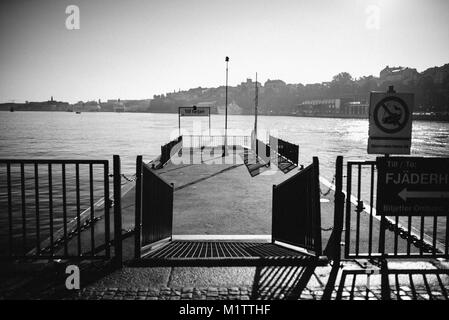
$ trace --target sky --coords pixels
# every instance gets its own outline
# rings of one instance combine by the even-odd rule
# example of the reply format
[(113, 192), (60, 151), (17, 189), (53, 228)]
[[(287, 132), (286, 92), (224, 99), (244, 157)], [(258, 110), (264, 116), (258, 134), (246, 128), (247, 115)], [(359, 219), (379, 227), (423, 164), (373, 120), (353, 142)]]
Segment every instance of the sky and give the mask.
[[(354, 77), (377, 75), (386, 65), (414, 67), (419, 71), (449, 63), (449, 1), (443, 0), (276, 0), (166, 0), (162, 1), (154, 0), (1, 0), (0, 5), (0, 102), (46, 101), (52, 96), (56, 99), (73, 103), (80, 100), (133, 99), (146, 99), (158, 94), (198, 87), (217, 87), (226, 83), (225, 56), (229, 56), (229, 85), (234, 86), (258, 73), (258, 80), (263, 83), (268, 79), (281, 79), (288, 83), (313, 83), (329, 81), (340, 72), (348, 72)], [(66, 7), (73, 4), (79, 8), (79, 29), (68, 29), (65, 21), (74, 22), (72, 12), (66, 13)]]

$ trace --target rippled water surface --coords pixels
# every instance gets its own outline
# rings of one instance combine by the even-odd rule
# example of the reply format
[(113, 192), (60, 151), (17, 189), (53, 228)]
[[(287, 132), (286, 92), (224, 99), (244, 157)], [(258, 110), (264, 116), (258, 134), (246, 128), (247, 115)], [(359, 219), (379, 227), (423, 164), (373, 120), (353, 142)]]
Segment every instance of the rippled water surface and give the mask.
[[(0, 112), (0, 158), (78, 158), (111, 159), (113, 154), (120, 154), (122, 161), (122, 171), (126, 173), (134, 173), (135, 155), (142, 154), (144, 158), (150, 160), (159, 154), (161, 145), (178, 135), (178, 114), (122, 113), (84, 113), (80, 114), (61, 112)], [(336, 155), (342, 155), (347, 159), (375, 159), (366, 154), (367, 143), (368, 121), (364, 119), (345, 119), (266, 116), (259, 116), (259, 136), (263, 136), (264, 131), (270, 130), (274, 134), (300, 146), (300, 162), (309, 164), (312, 156), (319, 156), (323, 175), (332, 175)], [(413, 127), (412, 154), (420, 156), (443, 156), (449, 154), (449, 123), (415, 121)], [(253, 125), (253, 116), (245, 116), (231, 115), (228, 121), (228, 130), (250, 134)], [(181, 124), (184, 131), (208, 131), (207, 118), (182, 118)], [(224, 116), (213, 114), (211, 123), (212, 131), (222, 132), (224, 125)]]

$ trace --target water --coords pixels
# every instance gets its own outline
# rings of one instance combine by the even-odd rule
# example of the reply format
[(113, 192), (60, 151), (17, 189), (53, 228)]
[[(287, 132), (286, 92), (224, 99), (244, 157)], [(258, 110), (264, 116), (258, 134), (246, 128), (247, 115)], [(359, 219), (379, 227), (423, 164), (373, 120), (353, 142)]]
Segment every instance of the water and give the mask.
[[(178, 114), (126, 113), (86, 113), (78, 114), (66, 112), (0, 112), (0, 158), (38, 158), (111, 159), (113, 154), (120, 154), (122, 162), (122, 172), (132, 174), (135, 170), (135, 156), (141, 153), (147, 161), (160, 154), (160, 146), (178, 134)], [(346, 160), (376, 159), (366, 153), (367, 143), (368, 121), (364, 119), (345, 119), (268, 116), (260, 116), (258, 120), (259, 137), (264, 137), (264, 131), (270, 130), (274, 134), (300, 146), (300, 163), (310, 163), (313, 155), (320, 157), (321, 174), (330, 178), (333, 174), (336, 155), (343, 155)], [(449, 123), (416, 121), (413, 125), (412, 155), (421, 156), (449, 156)], [(239, 130), (249, 135), (253, 127), (253, 116), (231, 115), (228, 119), (229, 132)], [(207, 118), (182, 118), (181, 123), (183, 131), (203, 130), (206, 134), (208, 130)], [(212, 115), (211, 123), (212, 131), (217, 130), (221, 133), (224, 126), (224, 117), (220, 115)]]
[[(135, 160), (137, 155), (143, 155), (145, 161), (149, 161), (159, 155), (161, 146), (178, 135), (178, 114), (126, 113), (86, 113), (78, 114), (66, 112), (0, 112), (0, 158), (102, 159), (111, 160), (114, 153), (120, 155), (122, 164), (122, 172), (129, 176), (135, 173)], [(373, 160), (376, 156), (366, 154), (367, 146), (368, 120), (364, 119), (345, 119), (272, 116), (260, 116), (258, 120), (259, 137), (263, 139), (269, 129), (273, 135), (299, 145), (300, 154), (299, 158), (300, 164), (310, 164), (313, 156), (318, 156), (320, 161), (320, 174), (331, 181), (335, 170), (335, 160), (338, 155), (343, 155), (345, 160)], [(413, 125), (412, 148), (412, 156), (449, 156), (449, 123), (415, 121)], [(229, 134), (244, 134), (249, 135), (254, 125), (254, 116), (232, 115), (228, 117)], [(182, 118), (181, 123), (184, 133), (208, 132), (208, 118)], [(224, 125), (224, 115), (212, 115), (211, 120), (212, 133), (222, 134)], [(4, 234), (6, 226), (5, 198), (3, 196), (0, 214), (0, 232)], [(95, 187), (95, 198), (101, 197), (101, 179), (97, 179), (100, 185)], [(88, 198), (82, 196), (83, 208), (88, 206)], [(57, 219), (55, 229), (60, 221), (60, 214), (56, 212)], [(82, 191), (87, 191), (87, 184), (82, 182)], [(56, 176), (55, 188), (61, 185)], [(73, 184), (73, 171), (68, 180)], [(44, 183), (43, 190), (49, 185)], [(15, 194), (17, 200), (21, 195)], [(27, 197), (34, 196), (27, 193)]]

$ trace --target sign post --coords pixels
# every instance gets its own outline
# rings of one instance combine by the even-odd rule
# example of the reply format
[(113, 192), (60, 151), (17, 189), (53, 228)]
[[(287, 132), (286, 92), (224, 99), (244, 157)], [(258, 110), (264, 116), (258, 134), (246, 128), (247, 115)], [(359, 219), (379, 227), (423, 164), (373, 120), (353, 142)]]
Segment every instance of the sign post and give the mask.
[(412, 117), (414, 98), (414, 93), (396, 93), (391, 86), (388, 92), (370, 92), (369, 119), (369, 127), (368, 154), (410, 154), (411, 143)]
[(387, 216), (449, 216), (449, 158), (394, 157), (379, 157), (377, 160), (378, 176), (377, 191), (377, 214)]
[(181, 134), (180, 130), (181, 124), (181, 117), (190, 116), (208, 116), (209, 118), (209, 136), (211, 132), (210, 107), (201, 107), (193, 106), (191, 107), (179, 107), (178, 110), (178, 125), (179, 137)]

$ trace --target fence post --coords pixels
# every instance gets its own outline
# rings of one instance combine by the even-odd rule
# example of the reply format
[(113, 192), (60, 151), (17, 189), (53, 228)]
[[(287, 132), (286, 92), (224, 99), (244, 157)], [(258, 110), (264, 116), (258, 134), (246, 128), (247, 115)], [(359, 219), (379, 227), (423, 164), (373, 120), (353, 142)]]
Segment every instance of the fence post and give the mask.
[(139, 260), (140, 256), (141, 242), (141, 221), (142, 199), (142, 156), (138, 154), (136, 161), (136, 175), (135, 198), (135, 229), (134, 227), (135, 243), (134, 258)]
[(114, 200), (114, 242), (115, 260), (116, 266), (121, 267), (122, 265), (122, 228), (121, 205), (121, 180), (120, 157), (117, 155), (113, 155), (113, 166)]
[(314, 198), (313, 200), (314, 204), (313, 212), (315, 213), (315, 220), (314, 218), (315, 224), (315, 252), (318, 257), (322, 255), (321, 229), (321, 214), (320, 193), (319, 170), (319, 161), (318, 157), (313, 157), (313, 166), (314, 178), (313, 176), (314, 181), (313, 186), (315, 190), (313, 190)]
[(343, 229), (344, 213), (344, 208), (345, 196), (342, 190), (343, 174), (343, 157), (338, 155), (336, 160), (335, 183), (334, 206), (334, 224), (333, 231), (329, 240), (328, 247), (326, 250), (328, 257), (338, 263), (341, 259), (341, 246), (340, 246)]
[(274, 183), (272, 186), (272, 231), (271, 233), (272, 237), (271, 242), (274, 243), (275, 241), (275, 232), (277, 229), (276, 222), (276, 218), (275, 220), (277, 213), (276, 215), (277, 205), (277, 197), (278, 195), (276, 191), (276, 186)]

